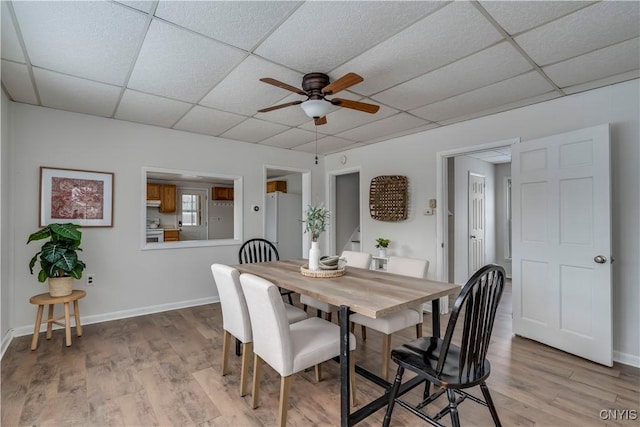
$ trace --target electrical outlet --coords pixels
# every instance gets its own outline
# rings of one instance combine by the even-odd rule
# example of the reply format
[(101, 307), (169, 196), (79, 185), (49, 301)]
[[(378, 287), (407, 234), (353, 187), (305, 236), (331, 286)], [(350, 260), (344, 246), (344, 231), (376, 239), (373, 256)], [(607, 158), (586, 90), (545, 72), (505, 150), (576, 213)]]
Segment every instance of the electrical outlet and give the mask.
[(95, 282), (95, 274), (86, 274), (86, 282), (87, 286), (93, 286)]

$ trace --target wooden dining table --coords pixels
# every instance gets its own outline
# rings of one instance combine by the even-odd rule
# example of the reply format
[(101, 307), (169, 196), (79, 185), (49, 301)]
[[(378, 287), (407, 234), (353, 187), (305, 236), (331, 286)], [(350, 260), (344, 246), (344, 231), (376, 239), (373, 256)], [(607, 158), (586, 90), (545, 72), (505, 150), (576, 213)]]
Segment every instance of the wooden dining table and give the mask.
[[(368, 317), (377, 318), (408, 308), (415, 307), (425, 302), (432, 301), (433, 335), (440, 337), (440, 315), (439, 298), (459, 293), (460, 285), (388, 273), (382, 271), (345, 267), (345, 274), (339, 277), (323, 278), (308, 277), (301, 274), (301, 266), (308, 261), (301, 259), (234, 265), (241, 273), (249, 273), (263, 278), (282, 288), (288, 289), (303, 295), (307, 295), (340, 308), (339, 320), (341, 337), (340, 352), (341, 410), (341, 427), (354, 425), (383, 407), (387, 405), (391, 384), (374, 373), (356, 365), (356, 372), (384, 389), (383, 394), (352, 413), (350, 409), (349, 394), (351, 386), (349, 376), (349, 317), (351, 313), (359, 313)], [(401, 386), (400, 394), (405, 393), (424, 381), (416, 377)]]

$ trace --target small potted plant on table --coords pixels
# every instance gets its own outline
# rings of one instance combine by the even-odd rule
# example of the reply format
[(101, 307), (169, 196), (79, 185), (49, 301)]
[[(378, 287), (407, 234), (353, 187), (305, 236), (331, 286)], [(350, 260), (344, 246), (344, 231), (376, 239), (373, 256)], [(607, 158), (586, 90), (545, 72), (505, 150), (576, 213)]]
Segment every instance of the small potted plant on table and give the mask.
[(33, 257), (29, 264), (31, 275), (38, 258), (40, 262), (40, 270), (38, 274), (38, 282), (44, 282), (49, 278), (49, 292), (53, 297), (71, 295), (74, 279), (81, 279), (83, 270), (86, 266), (84, 262), (78, 259), (77, 251), (81, 251), (80, 245), (82, 233), (78, 230), (81, 226), (69, 223), (64, 224), (52, 223), (30, 235), (27, 242), (44, 239), (49, 239)]
[(387, 256), (386, 250), (390, 242), (390, 240), (385, 238), (377, 238), (376, 241), (376, 245), (375, 247), (379, 249), (379, 257), (386, 258)]

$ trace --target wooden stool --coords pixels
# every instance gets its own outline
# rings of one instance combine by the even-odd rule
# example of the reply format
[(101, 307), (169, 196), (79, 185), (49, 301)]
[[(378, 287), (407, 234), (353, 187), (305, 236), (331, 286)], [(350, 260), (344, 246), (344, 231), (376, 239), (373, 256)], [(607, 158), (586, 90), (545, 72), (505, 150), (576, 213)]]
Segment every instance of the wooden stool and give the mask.
[[(71, 346), (71, 337), (70, 312), (69, 303), (73, 302), (77, 337), (82, 336), (82, 326), (81, 326), (78, 300), (86, 296), (86, 292), (82, 290), (73, 290), (70, 295), (59, 297), (53, 297), (48, 293), (39, 294), (30, 298), (30, 303), (38, 306), (38, 308), (31, 348), (33, 350), (37, 349), (41, 323), (47, 323), (47, 331), (46, 338), (51, 340), (52, 332), (52, 327), (54, 323), (60, 326), (64, 326), (66, 334), (66, 347)], [(54, 309), (54, 304), (64, 303), (64, 316), (53, 317)], [(48, 312), (48, 316), (46, 320), (42, 320), (42, 317), (45, 303), (49, 305)], [(64, 323), (57, 321), (64, 318)]]

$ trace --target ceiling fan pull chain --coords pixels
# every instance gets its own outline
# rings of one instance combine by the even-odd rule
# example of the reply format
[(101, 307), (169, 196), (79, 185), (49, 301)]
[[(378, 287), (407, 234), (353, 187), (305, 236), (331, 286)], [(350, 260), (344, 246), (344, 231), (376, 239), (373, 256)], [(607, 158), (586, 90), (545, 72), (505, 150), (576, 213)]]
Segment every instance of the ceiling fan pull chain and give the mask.
[(315, 126), (315, 162), (316, 166), (318, 163), (317, 146), (317, 139), (318, 141), (317, 132), (317, 123)]

